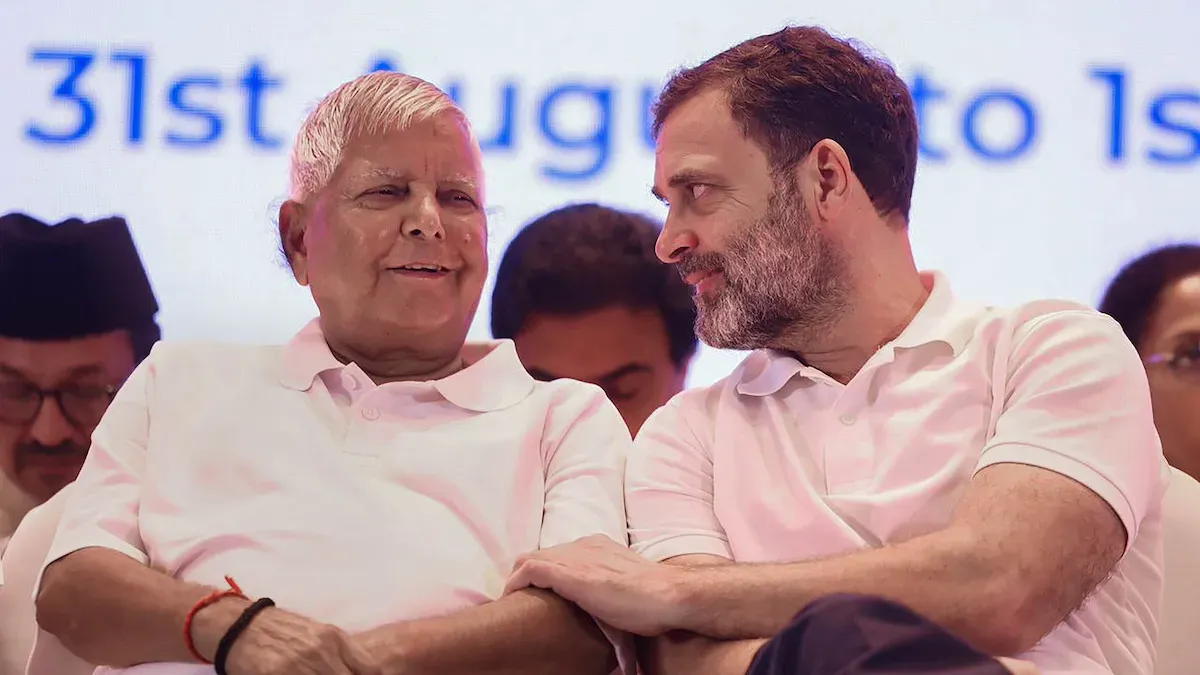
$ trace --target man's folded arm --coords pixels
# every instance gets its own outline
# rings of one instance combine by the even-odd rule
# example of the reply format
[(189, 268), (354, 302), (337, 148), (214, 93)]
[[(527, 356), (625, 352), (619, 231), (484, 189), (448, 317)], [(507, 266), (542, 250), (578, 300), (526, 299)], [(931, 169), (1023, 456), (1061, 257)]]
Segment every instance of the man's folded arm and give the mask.
[(456, 673), (498, 675), (577, 673), (581, 675), (609, 675), (618, 665), (612, 645), (589, 615), (572, 604), (547, 591), (525, 589), (508, 595), (498, 600), (447, 616), (400, 623), (377, 629), (361, 636), (366, 652), (381, 655), (385, 673), (394, 672), (415, 675), (426, 673), (452, 675)]
[(881, 596), (898, 601), (962, 637), (980, 650), (996, 656), (1016, 655), (1030, 648), (1079, 605), (1094, 588), (1105, 579), (1121, 556), (1126, 538), (1119, 519), (1100, 498), (1073, 480), (1044, 469), (1005, 463), (987, 468), (978, 475), (954, 525), (947, 529), (900, 544), (823, 560), (780, 564), (747, 564), (691, 570), (684, 584), (680, 604), (686, 608), (687, 629), (717, 638), (769, 637), (782, 630), (805, 605), (832, 592)]
[[(718, 640), (685, 631), (675, 631), (658, 637), (638, 638), (638, 661), (644, 675), (691, 675), (695, 673), (705, 673), (709, 675), (744, 675), (766, 639)], [(730, 561), (719, 556), (697, 554), (679, 556), (666, 560), (665, 564), (684, 566), (727, 565)]]
[[(624, 651), (629, 637), (600, 625), (578, 607), (552, 593), (536, 589), (526, 589), (446, 617), (404, 622), (372, 631), (366, 636), (368, 652), (379, 648), (387, 655), (384, 662), (405, 673), (556, 674), (569, 673), (608, 675), (618, 666), (618, 653)], [(539, 547), (546, 548), (600, 533), (624, 545), (627, 541), (622, 486), (624, 467), (631, 443), (627, 429), (619, 414), (599, 388), (576, 384), (560, 388), (550, 410), (543, 438), (545, 494)], [(623, 655), (623, 666), (632, 666), (633, 654)]]
[[(76, 656), (92, 664), (125, 667), (150, 662), (196, 662), (187, 648), (184, 636), (185, 619), (193, 606), (216, 589), (181, 582), (146, 566), (122, 553), (99, 547), (89, 547), (71, 553), (51, 564), (44, 572), (37, 600), (37, 616), (40, 627), (55, 636)], [(196, 615), (191, 632), (197, 650), (211, 660), (220, 639), (249, 603), (244, 600), (229, 598), (213, 605)]]
[[(141, 495), (149, 423), (147, 402), (152, 394), (156, 358), (153, 351), (122, 387), (93, 436), (93, 445), (77, 480), (71, 487), (47, 560), (34, 589), (38, 626), (55, 636), (73, 653), (90, 663), (120, 667), (149, 662), (194, 662), (184, 642), (183, 625), (190, 608), (215, 589), (184, 583), (150, 568), (139, 534), (137, 516)], [(221, 636), (245, 606), (245, 601), (229, 599), (197, 615), (192, 634), (198, 648), (211, 657)]]
[[(644, 425), (631, 454), (626, 473), (626, 500), (629, 513), (631, 543), (636, 552), (665, 564), (687, 567), (731, 565), (733, 555), (728, 539), (715, 514), (713, 503), (713, 464), (696, 429), (683, 415), (677, 400), (656, 411)], [(689, 675), (700, 672), (715, 675), (743, 675), (764, 640), (718, 640), (687, 631), (674, 631), (665, 635), (638, 639), (638, 661), (645, 675)]]
[[(1026, 651), (1059, 623), (1106, 579), (1136, 535), (1142, 518), (1160, 497), (1161, 454), (1154, 432), (1144, 374), (1140, 361), (1115, 324), (1101, 316), (1080, 312), (1055, 315), (1029, 324), (1016, 336), (1008, 374), (1008, 396), (994, 435), (983, 452), (978, 469), (947, 528), (912, 540), (825, 560), (777, 564), (740, 564), (695, 568), (682, 577), (678, 601), (687, 620), (679, 628), (716, 638), (767, 638), (782, 629), (810, 601), (833, 592), (884, 596), (905, 604), (992, 655), (1007, 656)], [(661, 434), (639, 437), (628, 480), (644, 482), (669, 462), (678, 465), (680, 452), (691, 452), (694, 460), (704, 463), (703, 451)], [(632, 532), (643, 531), (646, 542), (655, 542), (654, 513), (632, 496), (629, 505)], [(668, 522), (671, 530), (683, 530), (678, 522)]]

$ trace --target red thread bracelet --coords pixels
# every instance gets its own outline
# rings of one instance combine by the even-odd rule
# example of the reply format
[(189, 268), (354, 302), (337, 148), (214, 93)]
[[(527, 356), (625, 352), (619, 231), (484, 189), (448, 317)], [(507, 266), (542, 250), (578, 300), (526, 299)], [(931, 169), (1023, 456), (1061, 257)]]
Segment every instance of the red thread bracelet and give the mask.
[(230, 589), (216, 591), (203, 598), (194, 605), (186, 616), (184, 628), (184, 638), (186, 646), (193, 657), (204, 664), (212, 664), (212, 662), (200, 654), (196, 648), (192, 636), (192, 626), (196, 614), (203, 609), (227, 597), (235, 597), (243, 599), (248, 599), (241, 589), (231, 576), (226, 576), (225, 580), (229, 585)]

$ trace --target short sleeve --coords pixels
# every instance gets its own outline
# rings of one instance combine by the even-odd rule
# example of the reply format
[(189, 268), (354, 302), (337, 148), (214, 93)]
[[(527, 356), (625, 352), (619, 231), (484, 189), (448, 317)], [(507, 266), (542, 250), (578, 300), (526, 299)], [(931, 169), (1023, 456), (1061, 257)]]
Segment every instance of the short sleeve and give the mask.
[(69, 554), (85, 548), (98, 547), (117, 551), (146, 565), (149, 561), (139, 532), (138, 516), (146, 457), (146, 445), (149, 432), (149, 404), (153, 386), (156, 356), (160, 351), (157, 345), (149, 357), (141, 363), (117, 394), (92, 436), (92, 444), (78, 478), (72, 486), (44, 565), (38, 576), (38, 588), (46, 567)]
[(1050, 470), (1079, 482), (1106, 501), (1122, 521), (1127, 534), (1126, 551), (1136, 538), (1142, 519), (1156, 508), (1164, 492), (1162, 448), (1154, 425), (1147, 379), (1141, 359), (1116, 322), (1105, 315), (1088, 310), (1069, 310), (1038, 317), (1016, 331), (1008, 359), (1008, 380), (1003, 408), (997, 420), (995, 433), (982, 453), (977, 470), (999, 463), (1020, 463)]
[(625, 488), (631, 546), (636, 552), (654, 561), (661, 561), (681, 555), (704, 554), (734, 559), (727, 537), (714, 511), (713, 457), (685, 416), (686, 392), (654, 413), (641, 428), (627, 465)]
[[(546, 434), (546, 479), (543, 521), (539, 545), (548, 548), (594, 534), (604, 535), (623, 545), (628, 545), (623, 494), (623, 473), (632, 442), (626, 425), (617, 410), (598, 387), (571, 381), (561, 381), (551, 386), (562, 387), (549, 413)], [(597, 622), (617, 654), (620, 671), (628, 675), (634, 675), (638, 670), (632, 637), (603, 623)]]
[(544, 440), (546, 478), (543, 522), (539, 544), (541, 548), (548, 548), (594, 534), (603, 534), (627, 546), (626, 523), (622, 486), (625, 464), (632, 443), (627, 426), (615, 408), (599, 388), (571, 381), (552, 404)]

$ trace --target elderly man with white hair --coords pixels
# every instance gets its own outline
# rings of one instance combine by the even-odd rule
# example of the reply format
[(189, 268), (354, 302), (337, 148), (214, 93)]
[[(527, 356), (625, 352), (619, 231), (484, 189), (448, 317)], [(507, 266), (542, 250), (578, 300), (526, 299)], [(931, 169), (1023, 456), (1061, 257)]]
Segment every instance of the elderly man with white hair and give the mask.
[(607, 673), (617, 666), (620, 638), (556, 595), (537, 590), (501, 597), (514, 561), (523, 553), (597, 534), (625, 543), (621, 472), (630, 441), (623, 421), (599, 388), (572, 381), (536, 382), (522, 369), (511, 342), (464, 343), (487, 275), (487, 235), (480, 151), (463, 114), (445, 94), (415, 77), (377, 72), (340, 86), (317, 106), (299, 132), (293, 155), (291, 199), (278, 212), (281, 240), (296, 280), (311, 291), (321, 315), (283, 347), (162, 343), (122, 388), (94, 435), (91, 453), (69, 496), (40, 581), (36, 605), (39, 625), (87, 661), (133, 675), (362, 675), (385, 673)]

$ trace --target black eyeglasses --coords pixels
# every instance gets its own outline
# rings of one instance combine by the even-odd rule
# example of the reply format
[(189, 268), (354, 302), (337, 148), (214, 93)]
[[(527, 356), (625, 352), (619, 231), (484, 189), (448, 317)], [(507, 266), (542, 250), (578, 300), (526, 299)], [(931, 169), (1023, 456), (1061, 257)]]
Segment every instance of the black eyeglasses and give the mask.
[(1159, 353), (1148, 356), (1144, 361), (1147, 365), (1162, 364), (1182, 379), (1194, 382), (1200, 383), (1200, 342), (1187, 345), (1172, 352)]
[(98, 385), (68, 385), (55, 389), (42, 389), (27, 382), (10, 382), (0, 381), (0, 422), (17, 425), (31, 424), (37, 417), (48, 397), (54, 400), (65, 418), (75, 426), (88, 431), (99, 422), (117, 392), (117, 387)]

